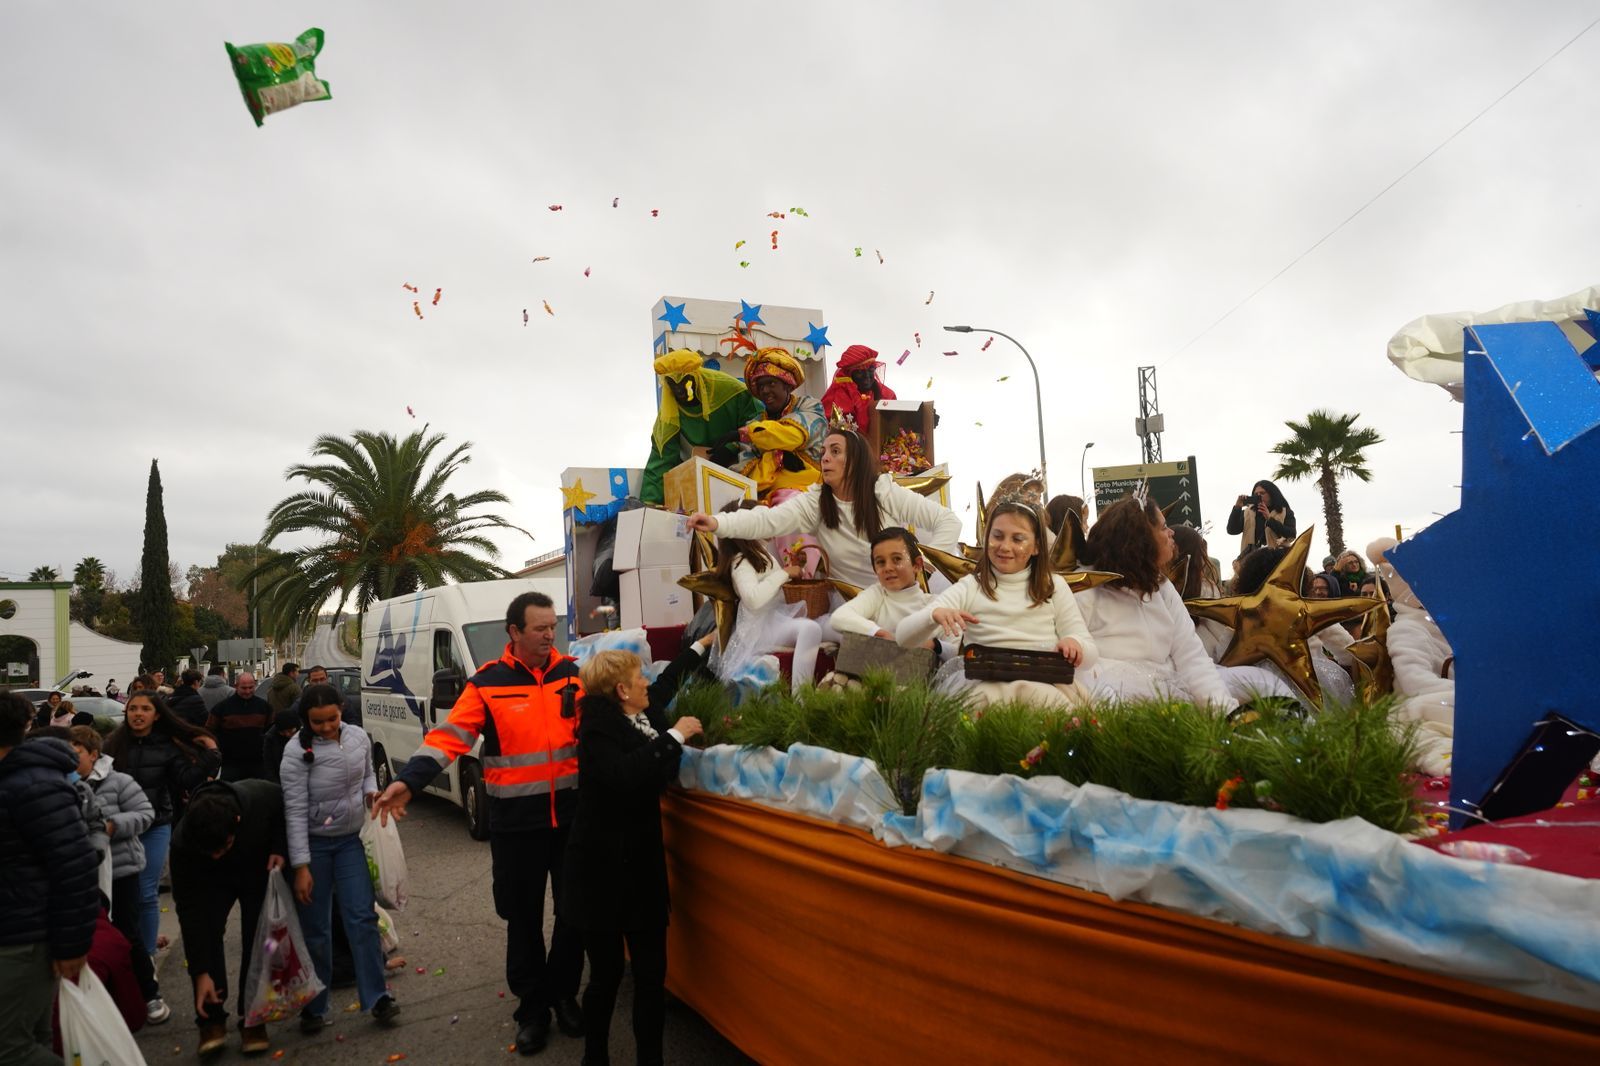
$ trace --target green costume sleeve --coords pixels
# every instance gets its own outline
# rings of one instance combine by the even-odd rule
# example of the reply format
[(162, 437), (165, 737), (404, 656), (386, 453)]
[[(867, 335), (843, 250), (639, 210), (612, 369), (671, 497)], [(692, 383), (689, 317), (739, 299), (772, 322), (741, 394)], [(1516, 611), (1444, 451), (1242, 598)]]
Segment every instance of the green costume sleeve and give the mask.
[(679, 457), (681, 451), (680, 434), (675, 434), (664, 442), (664, 447), (658, 447), (653, 439), (651, 451), (643, 473), (640, 499), (646, 504), (664, 504), (664, 475), (682, 461)]

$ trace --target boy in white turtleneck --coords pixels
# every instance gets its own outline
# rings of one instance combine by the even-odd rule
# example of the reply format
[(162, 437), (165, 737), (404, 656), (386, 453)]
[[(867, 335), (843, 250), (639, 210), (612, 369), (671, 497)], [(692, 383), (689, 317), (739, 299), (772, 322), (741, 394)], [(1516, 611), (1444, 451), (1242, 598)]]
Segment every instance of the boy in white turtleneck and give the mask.
[[(917, 579), (921, 564), (920, 551), (914, 535), (904, 527), (887, 527), (870, 539), (871, 560), (877, 583), (834, 611), (831, 617), (834, 628), (841, 632), (895, 640), (897, 626), (907, 617), (930, 604), (934, 598), (921, 588)], [(931, 639), (924, 646), (932, 646)]]
[[(1036, 507), (1026, 503), (1006, 501), (993, 507), (985, 537), (985, 553), (975, 574), (968, 575), (899, 624), (896, 635), (902, 646), (918, 644), (939, 632), (967, 643), (1030, 651), (1057, 651), (1080, 670), (1095, 663), (1097, 649), (1065, 580), (1051, 571), (1044, 555), (1043, 520)], [(970, 685), (975, 698), (981, 704), (1018, 699), (1044, 708), (1083, 705), (1090, 699), (1080, 684), (1052, 685), (1035, 681), (983, 682)]]

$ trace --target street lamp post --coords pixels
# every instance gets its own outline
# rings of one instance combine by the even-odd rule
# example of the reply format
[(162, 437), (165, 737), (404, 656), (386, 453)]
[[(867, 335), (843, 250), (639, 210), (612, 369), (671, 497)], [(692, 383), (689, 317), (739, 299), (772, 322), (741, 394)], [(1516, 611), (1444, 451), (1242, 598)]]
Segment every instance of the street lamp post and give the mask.
[(1043, 498), (1049, 499), (1043, 425), (1042, 402), (1042, 393), (1037, 367), (1025, 347), (1014, 338), (1003, 332), (992, 329), (962, 325), (950, 325), (943, 327), (946, 331), (961, 333), (981, 332), (993, 334), (1004, 338), (1012, 343), (1022, 352), (1032, 371), (1035, 384), (1039, 455), (1039, 471)]
[(1080, 457), (1080, 495), (1087, 503), (1089, 497), (1086, 491), (1085, 466), (1086, 454), (1088, 450), (1095, 446), (1095, 442), (1087, 442)]

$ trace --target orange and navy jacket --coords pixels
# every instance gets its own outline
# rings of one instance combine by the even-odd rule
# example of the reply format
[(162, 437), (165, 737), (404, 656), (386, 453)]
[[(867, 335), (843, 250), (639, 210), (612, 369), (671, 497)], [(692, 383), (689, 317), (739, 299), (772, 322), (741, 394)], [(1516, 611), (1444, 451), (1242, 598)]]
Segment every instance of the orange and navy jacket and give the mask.
[(447, 721), (428, 732), (423, 743), (398, 775), (415, 796), (456, 758), (470, 751), (480, 734), (484, 740), (480, 754), (486, 791), (492, 799), (489, 811), (491, 831), (524, 831), (568, 824), (576, 808), (578, 779), (577, 740), (578, 726), (577, 703), (582, 694), (577, 661), (554, 650), (542, 669), (532, 669), (514, 656), (509, 642), (502, 657), (477, 671), (451, 709)]

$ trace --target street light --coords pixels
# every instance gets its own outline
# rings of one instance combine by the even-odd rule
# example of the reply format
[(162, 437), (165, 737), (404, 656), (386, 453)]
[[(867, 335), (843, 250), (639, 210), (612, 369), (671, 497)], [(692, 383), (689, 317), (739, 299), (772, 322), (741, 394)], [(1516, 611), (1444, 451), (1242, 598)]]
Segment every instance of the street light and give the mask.
[(1086, 454), (1088, 450), (1095, 446), (1095, 442), (1087, 442), (1080, 457), (1080, 495), (1086, 502), (1090, 499), (1086, 492), (1085, 467)]
[(1049, 499), (1047, 477), (1042, 408), (1042, 393), (1036, 365), (1023, 345), (1014, 338), (998, 330), (964, 325), (950, 325), (943, 327), (945, 331), (961, 333), (981, 332), (993, 334), (1005, 338), (1016, 346), (1026, 358), (1034, 377), (1036, 397), (1036, 410), (1039, 444), (1039, 471), (1043, 498)]

